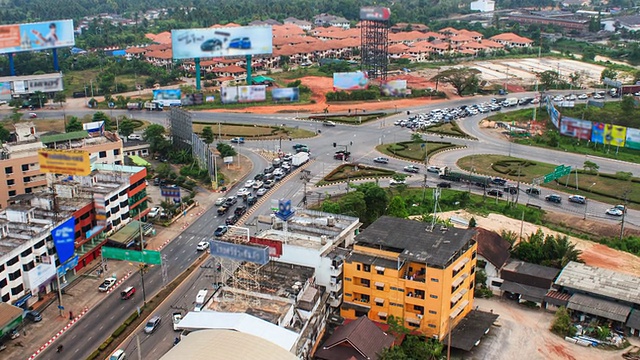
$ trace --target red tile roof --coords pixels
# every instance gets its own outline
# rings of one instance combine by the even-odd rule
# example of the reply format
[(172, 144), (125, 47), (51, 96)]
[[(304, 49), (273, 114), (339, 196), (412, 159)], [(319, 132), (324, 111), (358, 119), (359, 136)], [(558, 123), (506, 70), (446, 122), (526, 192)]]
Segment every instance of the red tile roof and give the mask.
[(225, 72), (233, 74), (243, 73), (247, 71), (243, 68), (235, 65), (228, 65), (230, 66), (218, 67), (214, 68), (212, 72), (216, 72), (220, 73)]
[(146, 48), (138, 47), (131, 47), (127, 49), (126, 48), (126, 53), (131, 54), (141, 54), (147, 52), (147, 50)]
[(379, 354), (386, 348), (391, 347), (394, 342), (395, 337), (390, 334), (385, 332), (378, 328), (374, 322), (364, 315), (356, 320), (348, 323), (337, 328), (324, 344), (321, 345), (315, 355), (318, 359), (354, 359), (358, 360), (373, 359), (377, 359)]
[(476, 239), (478, 246), (478, 253), (497, 268), (501, 268), (510, 257), (510, 251), (511, 244), (505, 240), (498, 234), (492, 231), (481, 228), (476, 228), (477, 232)]
[(504, 34), (499, 34), (494, 36), (490, 38), (491, 40), (498, 41), (498, 40), (503, 41), (519, 43), (532, 43), (533, 41), (527, 38), (519, 36), (519, 35), (512, 33), (502, 33)]

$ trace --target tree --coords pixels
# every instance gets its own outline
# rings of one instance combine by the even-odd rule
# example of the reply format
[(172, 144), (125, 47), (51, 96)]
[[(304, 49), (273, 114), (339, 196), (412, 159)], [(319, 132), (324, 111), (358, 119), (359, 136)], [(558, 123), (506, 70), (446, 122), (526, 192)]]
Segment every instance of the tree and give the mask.
[(170, 175), (172, 171), (170, 165), (165, 163), (161, 163), (156, 167), (155, 171), (157, 175), (161, 178), (168, 178)]
[(601, 73), (601, 81), (604, 81), (605, 78), (608, 78), (612, 80), (616, 80), (618, 76), (618, 73), (614, 70), (611, 68), (605, 68)]
[(424, 141), (422, 137), (422, 134), (418, 133), (419, 132), (415, 132), (411, 134), (411, 140), (415, 143), (420, 143)]
[(406, 208), (404, 199), (399, 196), (394, 196), (389, 203), (387, 210), (387, 215), (394, 217), (401, 218), (407, 218), (409, 214)]
[(474, 228), (478, 225), (477, 224), (475, 217), (472, 217), (469, 222), (468, 227), (469, 228)]
[(92, 121), (95, 122), (104, 121), (105, 126), (105, 130), (109, 130), (108, 131), (112, 130), (113, 126), (111, 119), (108, 115), (101, 111), (97, 111), (97, 112), (93, 114)]
[(563, 337), (567, 336), (571, 336), (575, 335), (576, 328), (572, 324), (570, 316), (567, 309), (562, 305), (556, 312), (554, 316), (554, 320), (551, 328), (552, 332)]
[(329, 200), (327, 200), (323, 202), (321, 207), (321, 211), (329, 213), (338, 214), (340, 214), (340, 203)]
[(10, 131), (6, 129), (2, 123), (0, 123), (0, 140), (1, 142), (5, 142), (9, 140), (11, 135)]
[(599, 167), (595, 162), (589, 161), (588, 160), (583, 163), (583, 168), (587, 171), (591, 173), (598, 173)]
[(62, 103), (66, 103), (66, 95), (62, 92), (56, 92), (54, 96), (53, 101), (54, 103), (58, 103), (62, 108)]
[(341, 208), (341, 213), (345, 215), (355, 216), (361, 219), (367, 219), (367, 205), (365, 199), (364, 193), (359, 191), (354, 191), (347, 194), (343, 196), (340, 202)]
[(231, 145), (221, 142), (219, 142), (216, 147), (216, 149), (220, 152), (220, 156), (224, 158), (225, 157), (234, 156), (237, 154), (235, 150)]
[(625, 95), (622, 99), (620, 103), (620, 107), (623, 112), (629, 114), (627, 113), (632, 113), (635, 109), (635, 101), (634, 97), (629, 95)]
[(582, 54), (582, 59), (585, 61), (594, 61), (597, 54), (596, 50), (592, 47), (588, 47), (586, 48), (585, 48)]
[(135, 123), (129, 119), (125, 119), (120, 122), (119, 127), (119, 132), (123, 137), (127, 137), (133, 133), (135, 129)]
[(71, 116), (69, 120), (66, 125), (65, 130), (66, 132), (70, 132), (79, 131), (83, 130), (83, 125), (76, 116)]
[(540, 84), (544, 89), (548, 89), (558, 85), (562, 82), (561, 81), (560, 75), (557, 71), (551, 70), (547, 70), (537, 74), (540, 82)]
[(213, 143), (215, 137), (213, 132), (211, 126), (205, 126), (203, 129), (202, 133), (202, 137), (204, 141), (207, 145), (210, 145), (212, 143)]
[(581, 251), (576, 249), (574, 244), (570, 242), (567, 236), (553, 235), (545, 235), (539, 228), (538, 231), (529, 235), (527, 239), (520, 242), (512, 249), (511, 253), (513, 257), (521, 260), (536, 264), (553, 267), (561, 269), (571, 261), (581, 262), (580, 257)]
[(165, 132), (165, 128), (162, 126), (158, 124), (152, 124), (145, 129), (143, 133), (143, 137), (145, 141), (151, 142), (156, 141), (160, 138), (164, 138), (163, 136)]
[(449, 84), (455, 88), (458, 95), (462, 95), (466, 92), (472, 94), (477, 90), (480, 80), (479, 75), (480, 71), (476, 69), (467, 67), (463, 67), (461, 68), (452, 68), (441, 72), (430, 80), (433, 81)]
[(366, 214), (367, 216), (360, 219), (366, 224), (372, 223), (377, 219), (384, 214), (387, 208), (388, 201), (389, 201), (385, 190), (380, 187), (376, 183), (370, 182), (361, 185), (357, 187), (358, 191), (363, 193), (367, 209)]

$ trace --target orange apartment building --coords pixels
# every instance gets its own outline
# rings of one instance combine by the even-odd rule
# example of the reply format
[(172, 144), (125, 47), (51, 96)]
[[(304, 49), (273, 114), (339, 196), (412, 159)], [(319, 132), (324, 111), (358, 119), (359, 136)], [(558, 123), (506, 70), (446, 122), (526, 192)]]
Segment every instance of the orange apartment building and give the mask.
[(85, 150), (89, 151), (92, 163), (123, 164), (123, 143), (117, 134), (105, 131), (101, 136), (89, 136), (87, 131), (80, 131), (39, 137), (36, 132), (36, 127), (32, 122), (15, 124), (15, 130), (12, 141), (2, 144), (2, 149), (0, 155), (0, 208), (6, 208), (13, 196), (32, 193), (41, 190), (47, 186), (46, 175), (40, 172), (37, 153), (39, 149), (47, 148)]
[(405, 327), (416, 330), (425, 336), (442, 339), (472, 310), (474, 281), (477, 257), (477, 245), (475, 239), (475, 230), (442, 227), (438, 225), (432, 231), (427, 223), (383, 216), (358, 235), (352, 251), (345, 260), (343, 274), (344, 298), (340, 314), (349, 320), (364, 316), (376, 322), (386, 322), (390, 316), (403, 320)]

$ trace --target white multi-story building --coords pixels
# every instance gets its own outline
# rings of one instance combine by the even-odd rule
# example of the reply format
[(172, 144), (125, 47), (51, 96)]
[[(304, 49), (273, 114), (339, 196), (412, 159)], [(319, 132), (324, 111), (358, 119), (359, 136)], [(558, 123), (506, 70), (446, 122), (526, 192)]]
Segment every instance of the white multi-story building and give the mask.
[(493, 12), (495, 9), (495, 1), (493, 0), (478, 0), (470, 3), (470, 8), (472, 11), (489, 12)]

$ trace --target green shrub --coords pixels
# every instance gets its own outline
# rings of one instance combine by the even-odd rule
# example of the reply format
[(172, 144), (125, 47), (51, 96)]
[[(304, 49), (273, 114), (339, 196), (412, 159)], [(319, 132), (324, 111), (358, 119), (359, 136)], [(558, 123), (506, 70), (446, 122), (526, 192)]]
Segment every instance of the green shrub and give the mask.
[(102, 351), (103, 351), (113, 342), (114, 338), (111, 336), (105, 340), (99, 347), (99, 350)]
[(115, 338), (116, 338), (122, 334), (126, 329), (128, 325), (124, 324), (123, 324), (120, 326), (113, 332), (112, 337)]
[(87, 360), (93, 360), (97, 358), (100, 354), (101, 353), (100, 350), (95, 350), (94, 352), (90, 354), (87, 358)]

